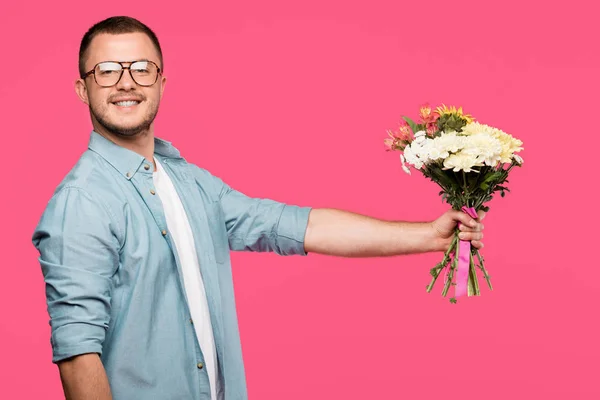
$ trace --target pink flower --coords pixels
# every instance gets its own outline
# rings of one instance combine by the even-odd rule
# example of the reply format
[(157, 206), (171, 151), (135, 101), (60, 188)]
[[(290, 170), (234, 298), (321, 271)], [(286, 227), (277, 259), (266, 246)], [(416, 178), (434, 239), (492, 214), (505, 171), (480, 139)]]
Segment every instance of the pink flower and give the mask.
[(411, 128), (405, 129), (402, 126), (398, 132), (388, 131), (389, 138), (384, 139), (384, 143), (388, 151), (397, 150), (403, 150), (412, 140), (410, 129)]
[(404, 121), (402, 121), (397, 131), (393, 132), (389, 130), (388, 131), (389, 138), (384, 139), (384, 143), (388, 151), (397, 150), (403, 151), (405, 147), (413, 141), (414, 137), (409, 125)]
[(436, 132), (438, 128), (436, 123), (434, 122), (432, 123), (427, 123), (426, 128), (427, 135), (432, 136)]
[(406, 121), (402, 120), (399, 126), (397, 135), (395, 136), (401, 140), (406, 141), (410, 143), (413, 139), (412, 131), (411, 131), (410, 127)]
[(420, 113), (419, 115), (421, 119), (421, 122), (428, 125), (431, 124), (435, 123), (439, 116), (438, 114), (433, 112), (429, 104), (427, 103), (420, 107)]
[(386, 138), (385, 140), (384, 138), (384, 143), (387, 148), (386, 151), (392, 151), (396, 149), (396, 145), (395, 144), (396, 140), (392, 138)]

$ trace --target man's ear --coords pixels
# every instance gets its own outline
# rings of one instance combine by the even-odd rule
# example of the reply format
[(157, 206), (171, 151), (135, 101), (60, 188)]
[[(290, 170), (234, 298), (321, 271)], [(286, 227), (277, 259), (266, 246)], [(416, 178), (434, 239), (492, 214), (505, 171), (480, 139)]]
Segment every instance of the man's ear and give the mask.
[(75, 82), (75, 89), (76, 93), (80, 100), (89, 106), (89, 99), (88, 94), (87, 87), (84, 80), (82, 79), (77, 79)]
[(167, 78), (161, 75), (160, 84), (161, 85), (160, 90), (160, 99), (162, 99), (163, 94), (165, 87)]

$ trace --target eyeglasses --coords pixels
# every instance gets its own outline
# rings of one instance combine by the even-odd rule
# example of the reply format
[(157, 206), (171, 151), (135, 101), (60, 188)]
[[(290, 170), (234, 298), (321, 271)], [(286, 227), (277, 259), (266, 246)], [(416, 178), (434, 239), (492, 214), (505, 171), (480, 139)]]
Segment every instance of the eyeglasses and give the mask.
[[(138, 85), (147, 87), (155, 84), (161, 71), (159, 67), (154, 62), (147, 60), (126, 62), (106, 61), (98, 63), (94, 68), (83, 75), (81, 79), (84, 79), (93, 73), (95, 82), (102, 87), (109, 87), (117, 84), (120, 80), (125, 69), (128, 69), (133, 80)], [(127, 67), (122, 64), (131, 64)]]

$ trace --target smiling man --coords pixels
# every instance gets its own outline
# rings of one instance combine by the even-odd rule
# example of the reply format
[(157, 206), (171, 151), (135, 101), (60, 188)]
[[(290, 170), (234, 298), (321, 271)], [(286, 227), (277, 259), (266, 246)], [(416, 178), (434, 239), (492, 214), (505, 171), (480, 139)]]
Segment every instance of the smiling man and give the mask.
[(282, 255), (305, 255), (315, 253), (347, 257), (389, 256), (447, 250), (458, 221), (462, 222), (463, 238), (481, 249), (483, 211), (475, 221), (464, 213), (450, 210), (434, 221), (424, 223), (385, 221), (341, 210), (300, 207), (271, 200), (246, 197), (204, 169), (187, 162), (171, 144), (156, 137), (153, 125), (166, 84), (162, 54), (158, 39), (146, 25), (129, 17), (113, 17), (95, 24), (82, 38), (79, 56), (80, 79), (75, 82), (76, 94), (89, 108), (93, 127), (88, 148), (57, 188), (46, 208), (33, 235), (46, 285), (46, 295), (51, 327), (52, 362), (58, 364), (66, 399), (151, 399), (238, 400), (247, 398), (246, 383), (236, 312), (229, 250), (272, 252)]

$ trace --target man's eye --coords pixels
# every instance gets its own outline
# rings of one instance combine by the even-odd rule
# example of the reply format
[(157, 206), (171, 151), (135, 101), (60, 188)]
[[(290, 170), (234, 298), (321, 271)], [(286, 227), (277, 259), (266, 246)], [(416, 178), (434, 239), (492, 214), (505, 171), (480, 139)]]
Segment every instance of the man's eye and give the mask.
[(148, 74), (149, 72), (149, 70), (147, 69), (134, 69), (133, 72), (135, 72), (137, 74)]
[(108, 76), (119, 73), (117, 72), (119, 71), (111, 70), (101, 70), (100, 73), (100, 75), (104, 76)]

